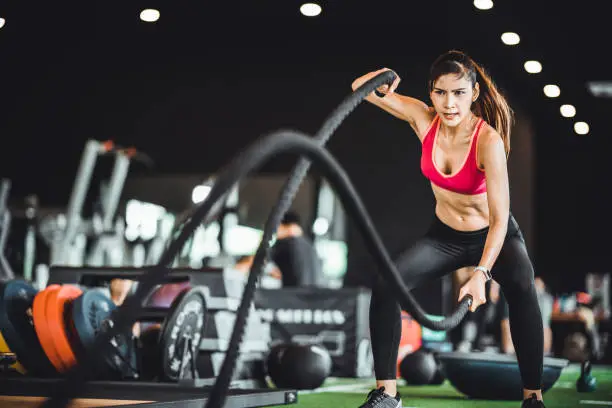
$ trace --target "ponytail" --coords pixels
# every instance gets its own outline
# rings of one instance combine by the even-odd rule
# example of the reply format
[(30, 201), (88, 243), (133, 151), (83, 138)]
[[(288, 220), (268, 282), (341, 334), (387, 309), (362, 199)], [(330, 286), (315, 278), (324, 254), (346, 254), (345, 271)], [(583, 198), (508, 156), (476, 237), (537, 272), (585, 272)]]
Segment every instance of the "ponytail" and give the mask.
[(480, 94), (472, 107), (474, 113), (482, 118), (498, 132), (503, 140), (506, 157), (508, 157), (510, 150), (510, 137), (514, 116), (513, 112), (505, 98), (498, 90), (492, 80), (480, 65), (473, 60), (467, 55), (461, 51), (451, 50), (437, 58), (433, 64), (430, 71), (429, 87), (431, 92), (434, 83), (440, 76), (448, 74), (462, 74), (470, 80), (473, 87), (477, 83), (479, 84)]
[(474, 103), (473, 108), (474, 112), (492, 126), (493, 126), (500, 135), (504, 144), (506, 155), (508, 157), (510, 150), (510, 141), (511, 129), (514, 118), (514, 114), (505, 97), (500, 93), (490, 77), (487, 74), (477, 63), (473, 62), (473, 65), (476, 72), (477, 81), (480, 87), (480, 94), (478, 98)]

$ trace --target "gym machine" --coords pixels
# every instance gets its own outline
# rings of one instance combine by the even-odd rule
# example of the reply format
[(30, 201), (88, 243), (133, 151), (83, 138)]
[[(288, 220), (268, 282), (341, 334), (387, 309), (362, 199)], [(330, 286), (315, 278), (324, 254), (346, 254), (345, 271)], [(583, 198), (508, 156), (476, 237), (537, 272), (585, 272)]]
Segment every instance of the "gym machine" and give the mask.
[(94, 140), (88, 140), (85, 146), (73, 185), (71, 195), (65, 213), (58, 214), (41, 220), (39, 230), (43, 238), (50, 247), (49, 265), (68, 265), (79, 266), (83, 262), (86, 243), (86, 236), (91, 234), (91, 226), (83, 222), (82, 214), (86, 196), (92, 180), (94, 167), (99, 156), (107, 154), (113, 150), (113, 142), (101, 142)]
[(123, 264), (124, 252), (124, 224), (123, 220), (114, 221), (124, 185), (128, 174), (130, 164), (130, 160), (133, 154), (133, 150), (119, 150), (115, 152), (115, 159), (114, 166), (108, 186), (101, 186), (101, 213), (94, 214), (92, 223), (95, 227), (97, 237), (90, 252), (87, 256), (85, 264), (92, 266), (120, 266)]
[[(90, 139), (85, 146), (74, 182), (70, 198), (65, 212), (47, 217), (39, 222), (39, 232), (50, 248), (49, 265), (80, 266), (86, 265), (99, 266), (107, 265), (118, 266), (123, 264), (125, 252), (124, 241), (124, 224), (122, 220), (115, 220), (122, 192), (132, 159), (144, 157), (134, 149), (124, 149), (114, 145), (111, 141), (102, 142)], [(115, 159), (111, 176), (107, 185), (101, 186), (100, 197), (100, 210), (95, 213), (90, 220), (85, 220), (82, 215), (86, 197), (91, 184), (94, 168), (99, 157), (113, 153)], [(88, 238), (94, 243), (86, 254), (86, 249)]]
[(7, 280), (14, 279), (14, 273), (5, 255), (5, 251), (7, 239), (9, 233), (11, 221), (11, 215), (7, 203), (11, 185), (10, 179), (2, 179), (0, 186), (0, 280)]

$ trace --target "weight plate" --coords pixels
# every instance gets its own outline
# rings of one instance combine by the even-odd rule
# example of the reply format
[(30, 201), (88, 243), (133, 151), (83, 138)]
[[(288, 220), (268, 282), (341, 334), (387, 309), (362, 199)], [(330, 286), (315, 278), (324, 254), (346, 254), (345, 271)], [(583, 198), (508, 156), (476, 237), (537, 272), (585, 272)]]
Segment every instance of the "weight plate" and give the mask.
[(64, 372), (64, 367), (62, 360), (57, 351), (54, 344), (53, 334), (49, 327), (49, 323), (46, 316), (48, 295), (52, 292), (60, 289), (60, 285), (55, 285), (49, 285), (49, 286), (37, 294), (34, 299), (32, 308), (33, 322), (35, 330), (41, 346), (47, 357), (57, 372)]
[(31, 309), (33, 301), (38, 291), (26, 281), (17, 280), (0, 283), (0, 336), (4, 344), (0, 346), (3, 352), (14, 352), (17, 357), (17, 363), (12, 366), (24, 375), (27, 371), (30, 375), (39, 376), (48, 376), (55, 372), (40, 344), (31, 319)]
[(72, 301), (82, 295), (82, 290), (76, 286), (70, 285), (62, 285), (59, 289), (50, 291), (46, 300), (47, 307), (46, 314), (48, 325), (48, 329), (51, 333), (55, 348), (61, 360), (65, 372), (77, 364), (77, 361), (75, 353), (69, 339), (69, 332), (65, 317), (67, 309)]
[[(93, 348), (96, 336), (101, 332), (104, 332), (112, 326), (111, 314), (117, 308), (113, 301), (101, 292), (94, 290), (90, 290), (85, 292), (73, 302), (71, 316), (74, 330), (78, 339), (78, 347), (79, 353), (97, 353)], [(130, 346), (131, 336), (118, 336), (113, 339), (112, 343), (116, 351), (105, 356), (104, 360), (106, 368), (110, 371), (110, 376), (117, 376), (121, 374), (128, 376), (134, 376), (135, 372), (135, 356), (132, 355)]]
[(175, 381), (186, 378), (192, 378), (191, 373), (198, 351), (206, 319), (206, 307), (205, 292), (200, 286), (189, 289), (185, 289), (173, 302), (163, 323), (160, 339), (160, 347), (162, 358), (162, 372), (165, 380)]

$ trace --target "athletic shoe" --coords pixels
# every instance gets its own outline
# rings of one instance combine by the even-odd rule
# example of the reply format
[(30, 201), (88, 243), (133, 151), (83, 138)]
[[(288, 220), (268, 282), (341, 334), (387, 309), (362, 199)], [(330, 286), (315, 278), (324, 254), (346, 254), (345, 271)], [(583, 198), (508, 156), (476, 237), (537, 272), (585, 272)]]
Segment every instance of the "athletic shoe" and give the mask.
[(358, 408), (401, 408), (402, 404), (399, 392), (397, 392), (396, 396), (392, 397), (384, 392), (385, 388), (381, 387), (370, 391), (366, 398), (366, 402)]
[(522, 404), (521, 408), (545, 408), (545, 407), (544, 403), (540, 400), (538, 400), (535, 393), (533, 394), (532, 394), (530, 398), (524, 400)]

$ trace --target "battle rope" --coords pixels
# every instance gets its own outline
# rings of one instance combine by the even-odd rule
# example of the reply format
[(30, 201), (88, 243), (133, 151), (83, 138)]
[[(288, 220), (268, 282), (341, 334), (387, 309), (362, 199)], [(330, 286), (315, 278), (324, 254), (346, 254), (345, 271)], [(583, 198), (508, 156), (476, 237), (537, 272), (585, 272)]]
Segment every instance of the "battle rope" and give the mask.
[[(416, 320), (419, 311), (424, 314), (403, 283), (399, 274), (384, 247), (356, 192), (347, 176), (330, 154), (311, 138), (297, 132), (281, 131), (259, 140), (233, 160), (219, 176), (208, 196), (181, 230), (180, 234), (171, 242), (157, 266), (153, 267), (140, 281), (135, 294), (127, 299), (113, 314), (114, 326), (108, 331), (99, 334), (92, 349), (96, 351), (67, 374), (66, 379), (55, 388), (52, 397), (43, 405), (48, 406), (65, 406), (91, 375), (91, 369), (96, 367), (99, 356), (113, 352), (111, 341), (113, 337), (128, 332), (140, 313), (143, 300), (157, 284), (163, 283), (170, 272), (166, 266), (170, 263), (195, 229), (208, 215), (215, 204), (233, 185), (275, 155), (283, 153), (301, 153), (322, 167), (323, 172), (337, 192), (349, 215), (353, 217), (369, 248), (373, 250), (376, 260), (384, 267), (383, 271), (403, 308), (413, 311)], [(252, 272), (249, 277), (238, 312), (236, 324), (231, 339), (231, 343), (239, 344), (244, 323), (252, 298), (258, 273)], [(235, 357), (228, 354), (229, 360), (225, 361), (215, 386), (206, 406), (221, 406), (227, 392), (227, 386), (221, 387), (227, 372), (232, 373)], [(464, 298), (452, 315), (441, 322), (428, 322), (437, 330), (445, 330), (449, 327), (455, 327), (466, 314), (472, 298)], [(271, 214), (270, 218), (278, 224), (282, 215)], [(258, 252), (262, 263), (263, 257), (260, 245)], [(378, 77), (367, 82), (372, 84)], [(219, 404), (212, 398), (220, 399)]]
[[(223, 405), (230, 384), (238, 354), (239, 346), (243, 339), (247, 316), (251, 305), (255, 290), (255, 285), (263, 270), (265, 261), (269, 254), (272, 240), (282, 218), (289, 209), (310, 166), (310, 161), (301, 156), (298, 162), (281, 190), (279, 197), (266, 222), (261, 242), (256, 252), (247, 280), (231, 337), (221, 369), (211, 391), (206, 407), (219, 407)], [(324, 146), (343, 121), (370, 93), (383, 84), (390, 84), (396, 79), (394, 71), (386, 71), (370, 79), (346, 98), (328, 117), (314, 138), (320, 146)], [(463, 299), (453, 314), (449, 317), (439, 321), (433, 321), (428, 318), (425, 312), (411, 295), (407, 289), (401, 295), (400, 302), (416, 321), (425, 327), (435, 330), (450, 330), (457, 326), (468, 311), (471, 302), (470, 298)], [(389, 257), (385, 248), (377, 234), (373, 235), (378, 256), (382, 250), (385, 259), (381, 262), (386, 262)], [(391, 284), (406, 288), (401, 278), (397, 272), (391, 280)], [(369, 229), (374, 230), (365, 209), (360, 216), (364, 216), (370, 225)], [(356, 194), (345, 199), (353, 200)], [(393, 269), (388, 269), (393, 275)]]

